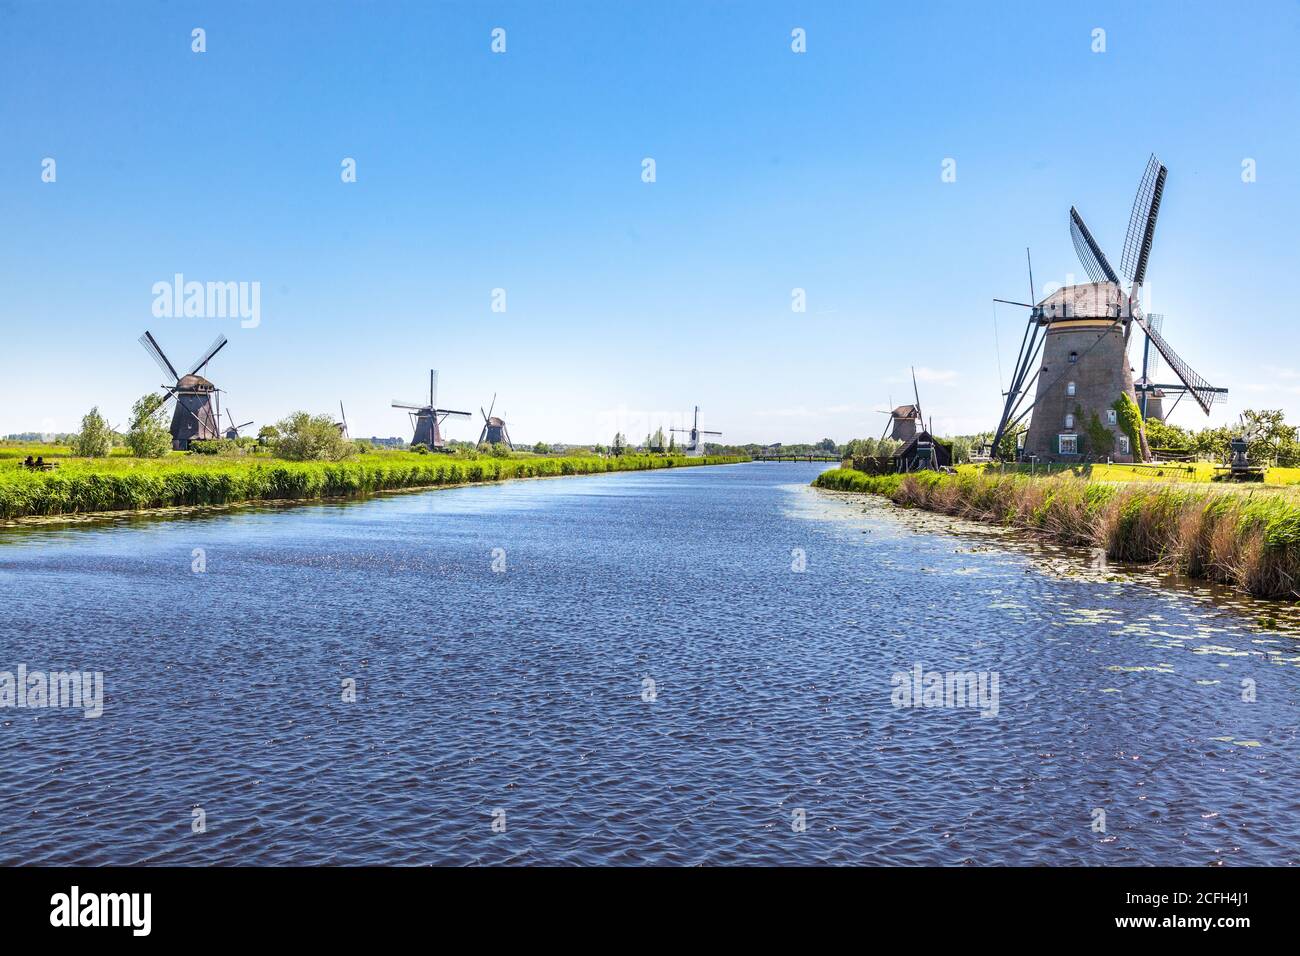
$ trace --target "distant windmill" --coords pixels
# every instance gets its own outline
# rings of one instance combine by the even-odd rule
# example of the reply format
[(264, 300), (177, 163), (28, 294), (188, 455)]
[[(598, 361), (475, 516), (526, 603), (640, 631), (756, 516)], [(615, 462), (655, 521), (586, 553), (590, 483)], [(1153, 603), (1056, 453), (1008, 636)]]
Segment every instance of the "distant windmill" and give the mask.
[(688, 456), (697, 456), (702, 454), (700, 435), (710, 435), (721, 436), (723, 432), (702, 430), (698, 426), (699, 406), (695, 406), (693, 424), (690, 429), (682, 428), (672, 428), (670, 431), (687, 433), (689, 437), (685, 447)]
[(921, 409), (914, 368), (912, 374), (914, 389), (914, 404), (899, 406), (886, 413), (891, 417), (881, 437), (904, 442), (909, 442), (925, 430), (923, 415)]
[(512, 446), (504, 418), (493, 416), (496, 395), (495, 392), (492, 401), (486, 413), (480, 406), (480, 411), (484, 421), (484, 425), (478, 441), (480, 445), (486, 443), (491, 445), (504, 444), (508, 449)]
[(427, 404), (412, 403), (393, 400), (392, 407), (405, 409), (409, 411), (414, 421), (414, 434), (411, 442), (412, 446), (423, 445), (432, 450), (442, 450), (446, 447), (441, 425), (449, 416), (472, 417), (469, 412), (438, 408), (436, 402), (437, 380), (437, 370), (431, 370), (429, 400)]
[(350, 436), (346, 420), (346, 417), (342, 401), (340, 401), (340, 407), (341, 421), (334, 423), (336, 428), (338, 428), (340, 435), (346, 439), (350, 439)]
[(240, 430), (252, 424), (251, 420), (241, 424), (235, 424), (233, 417), (228, 407), (225, 410), (229, 422), (229, 426), (225, 432), (225, 438), (231, 440), (238, 439)]
[(164, 373), (172, 380), (172, 384), (162, 386), (166, 395), (164, 406), (173, 399), (177, 402), (170, 427), (173, 450), (188, 450), (191, 441), (219, 439), (221, 435), (218, 389), (212, 382), (198, 374), (227, 343), (225, 335), (219, 335), (200, 358), (185, 375), (180, 375), (160, 347), (150, 332), (146, 331), (138, 340)]

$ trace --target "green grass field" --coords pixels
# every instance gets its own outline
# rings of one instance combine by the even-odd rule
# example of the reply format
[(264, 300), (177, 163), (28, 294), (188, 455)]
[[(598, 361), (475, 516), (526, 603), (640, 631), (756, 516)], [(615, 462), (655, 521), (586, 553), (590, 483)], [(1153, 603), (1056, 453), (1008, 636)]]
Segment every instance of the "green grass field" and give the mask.
[(101, 459), (57, 458), (60, 467), (48, 473), (24, 470), (20, 460), (28, 454), (42, 454), (51, 461), (51, 452), (23, 450), (21, 455), (0, 456), (0, 518), (7, 519), (248, 502), (295, 500), (362, 495), (381, 491), (493, 481), (730, 463), (747, 460), (743, 458), (664, 456), (494, 458), (485, 456), (473, 460), (441, 454), (421, 455), (403, 451), (376, 451), (341, 462), (290, 462), (262, 456), (229, 458), (174, 453), (162, 459), (139, 459), (118, 455)]
[[(995, 463), (966, 464), (957, 466), (958, 473), (1009, 473), (1068, 474), (1093, 480), (1121, 482), (1163, 482), (1210, 483), (1222, 469), (1210, 462), (1166, 462), (1154, 464), (1097, 464), (1054, 466), (1049, 470), (1046, 466), (1010, 465), (1004, 467)], [(1264, 484), (1278, 486), (1300, 485), (1300, 468), (1270, 467), (1265, 473)]]

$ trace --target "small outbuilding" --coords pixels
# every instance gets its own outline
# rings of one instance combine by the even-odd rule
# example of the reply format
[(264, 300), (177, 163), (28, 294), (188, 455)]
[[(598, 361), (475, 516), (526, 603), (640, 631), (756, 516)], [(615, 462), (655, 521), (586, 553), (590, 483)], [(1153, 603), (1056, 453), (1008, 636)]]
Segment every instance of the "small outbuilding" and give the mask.
[(906, 443), (892, 456), (894, 463), (894, 471), (901, 472), (952, 467), (952, 446), (936, 439), (928, 431), (922, 430), (916, 436)]

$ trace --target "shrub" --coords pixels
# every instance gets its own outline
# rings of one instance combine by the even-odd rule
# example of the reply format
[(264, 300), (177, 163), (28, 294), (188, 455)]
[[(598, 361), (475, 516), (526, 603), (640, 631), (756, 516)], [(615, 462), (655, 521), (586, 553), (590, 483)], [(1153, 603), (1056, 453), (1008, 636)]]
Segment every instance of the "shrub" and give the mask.
[(277, 457), (293, 461), (338, 461), (348, 457), (355, 452), (355, 446), (344, 438), (329, 415), (311, 415), (300, 410), (278, 423), (276, 427), (279, 436), (273, 448)]
[(74, 455), (78, 457), (95, 458), (109, 456), (113, 443), (111, 430), (106, 421), (100, 414), (97, 407), (93, 407), (83, 418), (80, 431), (72, 440), (71, 445)]

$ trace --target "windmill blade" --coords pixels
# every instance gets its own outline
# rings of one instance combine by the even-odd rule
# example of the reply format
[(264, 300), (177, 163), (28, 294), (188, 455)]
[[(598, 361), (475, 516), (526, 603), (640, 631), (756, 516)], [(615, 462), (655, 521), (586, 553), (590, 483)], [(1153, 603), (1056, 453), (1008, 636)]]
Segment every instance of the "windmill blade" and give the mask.
[(164, 373), (170, 376), (173, 382), (178, 381), (180, 376), (167, 358), (149, 331), (146, 331), (138, 340)]
[(472, 418), (472, 412), (460, 411), (446, 409), (433, 409), (436, 413), (444, 417), (453, 415), (463, 417), (468, 417)]
[(1215, 400), (1216, 390), (1183, 361), (1155, 328), (1139, 313), (1135, 311), (1132, 318), (1148, 337), (1169, 366), (1183, 383), (1205, 413), (1210, 414), (1210, 406)]
[(340, 407), (341, 419), (345, 436), (350, 438), (350, 434), (342, 401), (340, 401)]
[(1143, 285), (1167, 172), (1153, 153), (1149, 160), (1135, 198), (1122, 254), (1121, 267), (1124, 274), (1137, 289)]
[(494, 393), (492, 401), (490, 405), (488, 413), (488, 417), (491, 417), (492, 413), (494, 410), (497, 393)]
[(420, 411), (429, 408), (429, 405), (402, 401), (398, 400), (392, 400), (392, 407)]
[(436, 397), (438, 374), (437, 370), (430, 369), (430, 396), (429, 405), (436, 408)]
[(202, 357), (191, 369), (189, 374), (195, 374), (201, 369), (226, 345), (228, 340), (224, 334), (219, 334), (209, 347)]
[[(1158, 350), (1148, 356), (1146, 362), (1146, 374), (1148, 379), (1153, 379), (1158, 375), (1161, 366), (1160, 359), (1160, 354)], [(1158, 333), (1163, 335), (1163, 322), (1165, 318), (1163, 314), (1146, 314), (1145, 321)]]
[(1103, 252), (1093, 237), (1076, 208), (1072, 206), (1070, 210), (1070, 229), (1075, 248), (1082, 264), (1093, 282), (1108, 281), (1118, 283), (1118, 278)]
[(236, 430), (242, 429), (253, 424), (252, 420), (243, 423), (235, 426)]
[(480, 412), (486, 425), (489, 420), (489, 416), (487, 412), (485, 412), (480, 406)]
[(700, 434), (719, 435), (724, 434), (720, 431), (702, 430), (698, 430), (699, 435)]

